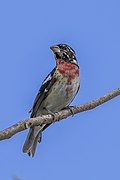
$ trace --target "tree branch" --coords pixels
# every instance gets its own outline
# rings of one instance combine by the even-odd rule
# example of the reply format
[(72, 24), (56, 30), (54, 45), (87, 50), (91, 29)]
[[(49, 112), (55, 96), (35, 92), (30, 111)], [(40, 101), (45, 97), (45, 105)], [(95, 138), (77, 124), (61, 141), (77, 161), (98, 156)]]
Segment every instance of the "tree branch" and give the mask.
[(62, 120), (74, 114), (76, 114), (85, 111), (90, 110), (112, 99), (115, 97), (120, 95), (120, 88), (118, 88), (101, 97), (87, 103), (80, 105), (67, 108), (56, 113), (55, 114), (55, 118), (53, 118), (53, 116), (49, 114), (47, 115), (43, 115), (38, 117), (26, 119), (26, 120), (19, 121), (19, 122), (4, 130), (0, 131), (0, 140), (2, 140), (7, 139), (11, 137), (17, 133), (26, 129), (34, 126), (37, 125), (47, 124)]

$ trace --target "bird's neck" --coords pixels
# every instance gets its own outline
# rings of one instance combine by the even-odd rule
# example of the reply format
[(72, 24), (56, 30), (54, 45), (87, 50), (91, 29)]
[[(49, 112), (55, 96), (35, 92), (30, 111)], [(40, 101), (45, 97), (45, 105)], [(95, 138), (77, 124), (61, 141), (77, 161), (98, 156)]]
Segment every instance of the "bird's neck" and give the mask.
[(76, 65), (72, 63), (64, 61), (65, 60), (59, 59), (57, 61), (57, 66), (60, 73), (64, 75), (65, 73), (66, 75), (66, 71), (68, 73), (69, 71), (69, 74), (79, 75), (79, 67)]

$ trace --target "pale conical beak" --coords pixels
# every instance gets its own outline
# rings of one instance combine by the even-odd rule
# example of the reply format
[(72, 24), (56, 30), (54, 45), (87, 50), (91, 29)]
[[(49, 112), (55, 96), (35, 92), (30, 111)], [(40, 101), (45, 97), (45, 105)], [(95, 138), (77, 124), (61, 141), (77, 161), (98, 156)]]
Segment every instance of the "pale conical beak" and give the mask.
[(55, 53), (59, 53), (60, 51), (59, 47), (57, 46), (51, 46), (50, 49)]

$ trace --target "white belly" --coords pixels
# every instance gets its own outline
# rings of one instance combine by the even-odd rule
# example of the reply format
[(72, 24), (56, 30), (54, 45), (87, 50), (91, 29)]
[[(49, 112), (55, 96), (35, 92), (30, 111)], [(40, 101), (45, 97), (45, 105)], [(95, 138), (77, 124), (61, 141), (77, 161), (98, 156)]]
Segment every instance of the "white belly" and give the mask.
[(64, 78), (64, 80), (61, 76), (60, 79), (61, 79), (58, 83), (58, 80), (54, 85), (54, 89), (53, 87), (46, 99), (44, 100), (43, 101), (40, 108), (42, 112), (42, 114), (45, 113), (43, 109), (44, 107), (49, 110), (53, 112), (56, 112), (62, 109), (66, 106), (69, 105), (74, 98), (77, 93), (79, 86), (79, 77), (77, 77), (79, 76), (75, 77), (73, 82), (69, 85), (67, 83), (67, 78)]

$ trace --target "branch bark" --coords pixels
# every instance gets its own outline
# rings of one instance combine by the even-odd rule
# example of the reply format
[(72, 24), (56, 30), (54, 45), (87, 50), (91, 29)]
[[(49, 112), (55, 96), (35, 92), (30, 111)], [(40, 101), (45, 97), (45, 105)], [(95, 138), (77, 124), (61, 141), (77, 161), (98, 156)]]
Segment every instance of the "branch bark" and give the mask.
[(74, 114), (75, 114), (89, 110), (90, 110), (112, 99), (120, 95), (120, 88), (118, 88), (101, 97), (84, 104), (67, 108), (56, 113), (54, 119), (53, 116), (49, 114), (47, 115), (43, 115), (35, 118), (31, 118), (24, 120), (20, 121), (17, 123), (8, 128), (1, 131), (0, 132), (0, 140), (2, 140), (7, 139), (11, 137), (19, 132), (20, 132), (26, 129), (34, 126), (37, 125), (47, 124), (59, 121), (68, 117)]

